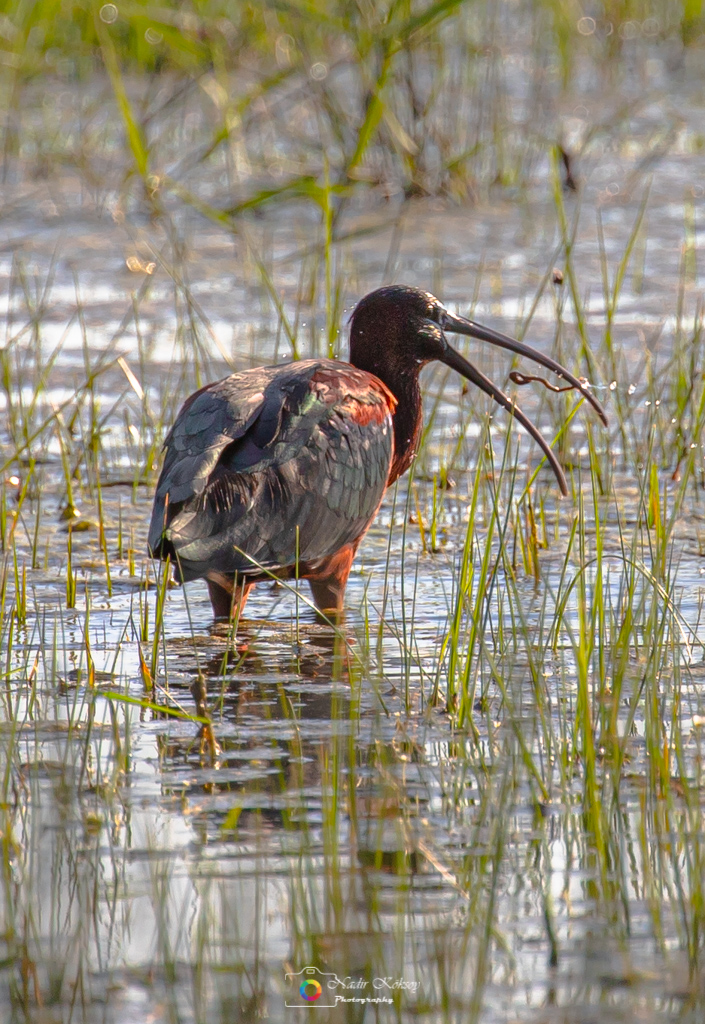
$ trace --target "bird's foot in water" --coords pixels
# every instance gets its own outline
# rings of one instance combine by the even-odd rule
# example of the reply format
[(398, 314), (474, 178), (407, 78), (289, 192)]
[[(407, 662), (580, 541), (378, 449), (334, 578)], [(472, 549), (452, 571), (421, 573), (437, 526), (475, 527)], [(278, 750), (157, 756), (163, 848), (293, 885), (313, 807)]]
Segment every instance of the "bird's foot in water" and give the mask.
[(230, 621), (238, 621), (242, 615), (250, 592), (254, 586), (253, 582), (245, 581), (237, 582), (236, 577), (210, 570), (206, 580), (215, 619), (224, 619)]

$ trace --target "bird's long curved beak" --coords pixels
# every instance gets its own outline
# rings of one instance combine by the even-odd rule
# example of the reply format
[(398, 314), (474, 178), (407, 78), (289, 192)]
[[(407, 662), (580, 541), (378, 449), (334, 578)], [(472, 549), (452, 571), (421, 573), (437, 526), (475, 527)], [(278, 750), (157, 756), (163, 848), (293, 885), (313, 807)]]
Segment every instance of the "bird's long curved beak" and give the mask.
[[(559, 363), (529, 346), (501, 333), (446, 311), (442, 327), (444, 331), (467, 335), (490, 343), (531, 359), (549, 369), (565, 380), (593, 406), (606, 427), (608, 422), (603, 408), (582, 382)], [(567, 482), (563, 470), (549, 445), (535, 426), (507, 395), (480, 371), (449, 345), (441, 361), (470, 381), (510, 412), (542, 449), (557, 479), (564, 497), (568, 494)]]

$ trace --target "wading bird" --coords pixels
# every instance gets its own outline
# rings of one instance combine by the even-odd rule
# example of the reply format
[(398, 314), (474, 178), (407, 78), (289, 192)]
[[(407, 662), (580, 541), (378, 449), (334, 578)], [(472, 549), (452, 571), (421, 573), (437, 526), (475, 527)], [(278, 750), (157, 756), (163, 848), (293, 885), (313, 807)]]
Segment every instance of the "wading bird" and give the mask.
[(308, 579), (316, 606), (326, 615), (337, 616), (342, 610), (346, 583), (357, 548), (376, 515), (387, 487), (408, 469), (416, 453), (423, 423), (419, 371), (434, 359), (454, 369), (511, 413), (543, 450), (564, 495), (568, 493), (565, 476), (548, 443), (512, 400), (447, 343), (447, 332), (471, 336), (529, 358), (556, 373), (586, 398), (607, 425), (605, 412), (583, 383), (551, 358), (518, 341), (449, 312), (432, 294), (412, 287), (390, 286), (374, 291), (361, 300), (351, 315), (349, 363), (327, 359), (310, 359), (236, 373), (199, 390), (187, 399), (166, 439), (164, 464), (158, 483), (149, 534), (149, 550), (154, 558), (170, 558), (177, 582), (205, 578), (216, 618), (242, 609), (253, 584), (276, 577)]

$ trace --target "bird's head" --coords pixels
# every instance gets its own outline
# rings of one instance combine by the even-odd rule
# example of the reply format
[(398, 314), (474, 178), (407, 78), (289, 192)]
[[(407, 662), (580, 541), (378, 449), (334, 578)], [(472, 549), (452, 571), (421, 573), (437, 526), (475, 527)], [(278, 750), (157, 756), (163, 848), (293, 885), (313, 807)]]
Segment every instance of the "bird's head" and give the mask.
[(365, 296), (357, 305), (352, 315), (350, 330), (350, 348), (351, 358), (355, 365), (361, 365), (358, 360), (365, 362), (384, 362), (401, 371), (422, 366), (433, 360), (442, 360), (448, 346), (444, 331), (445, 318), (448, 314), (442, 303), (430, 293), (414, 287), (395, 285), (378, 289)]
[(582, 395), (594, 407), (605, 426), (608, 422), (603, 408), (584, 383), (552, 358), (515, 339), (452, 313), (431, 293), (412, 287), (397, 285), (381, 288), (368, 294), (358, 304), (352, 314), (350, 328), (350, 357), (353, 364), (377, 375), (394, 391), (395, 381), (418, 374), (421, 367), (432, 361), (440, 361), (455, 370), (512, 413), (542, 449), (555, 473), (563, 493), (567, 495), (567, 484), (564, 473), (549, 446), (537, 429), (508, 396), (450, 345), (446, 334), (453, 333), (467, 335), (526, 357), (551, 370)]

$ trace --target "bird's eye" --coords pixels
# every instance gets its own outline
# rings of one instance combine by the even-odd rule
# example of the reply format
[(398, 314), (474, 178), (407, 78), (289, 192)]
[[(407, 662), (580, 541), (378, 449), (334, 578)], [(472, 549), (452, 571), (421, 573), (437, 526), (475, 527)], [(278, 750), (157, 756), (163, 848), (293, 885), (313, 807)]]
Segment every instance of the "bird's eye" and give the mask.
[(446, 311), (444, 307), (439, 305), (435, 305), (429, 309), (429, 319), (443, 328), (445, 323)]

